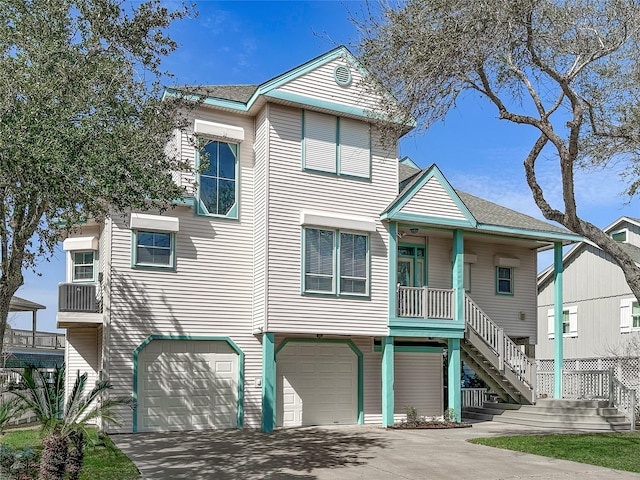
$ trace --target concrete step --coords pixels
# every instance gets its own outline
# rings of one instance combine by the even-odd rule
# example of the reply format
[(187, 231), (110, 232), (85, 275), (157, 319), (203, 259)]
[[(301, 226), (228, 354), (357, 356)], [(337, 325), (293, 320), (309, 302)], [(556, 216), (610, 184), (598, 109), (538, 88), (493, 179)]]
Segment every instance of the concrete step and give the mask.
[(607, 401), (595, 400), (571, 400), (543, 399), (535, 405), (523, 405), (492, 402), (485, 402), (482, 407), (467, 407), (463, 409), (462, 414), (463, 418), (474, 420), (495, 421), (506, 423), (550, 428), (592, 431), (630, 431), (630, 423), (617, 409), (609, 407)]
[(470, 420), (493, 421), (509, 424), (530, 426), (548, 429), (587, 431), (630, 431), (630, 426), (629, 422), (590, 422), (580, 421), (576, 422), (559, 420), (549, 421), (551, 420), (544, 421), (534, 418), (513, 418), (479, 413), (463, 412), (462, 416), (463, 420)]

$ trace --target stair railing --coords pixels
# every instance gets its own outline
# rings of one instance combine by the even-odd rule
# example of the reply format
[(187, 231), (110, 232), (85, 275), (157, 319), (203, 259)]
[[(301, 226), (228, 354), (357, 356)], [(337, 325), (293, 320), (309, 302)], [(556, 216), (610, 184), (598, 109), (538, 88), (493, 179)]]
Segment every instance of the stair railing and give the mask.
[(513, 342), (508, 336), (504, 334), (504, 330), (496, 325), (480, 308), (469, 296), (465, 294), (465, 318), (468, 327), (472, 328), (477, 335), (481, 337), (484, 341), (494, 352), (498, 358), (500, 372), (503, 371), (506, 364), (512, 372), (524, 383), (533, 390), (535, 388), (536, 370), (535, 363), (521, 351), (521, 347)]
[(627, 387), (621, 381), (616, 378), (612, 369), (610, 369), (609, 376), (609, 406), (614, 407), (625, 415), (630, 421), (630, 427), (631, 431), (635, 431), (636, 425), (636, 391)]

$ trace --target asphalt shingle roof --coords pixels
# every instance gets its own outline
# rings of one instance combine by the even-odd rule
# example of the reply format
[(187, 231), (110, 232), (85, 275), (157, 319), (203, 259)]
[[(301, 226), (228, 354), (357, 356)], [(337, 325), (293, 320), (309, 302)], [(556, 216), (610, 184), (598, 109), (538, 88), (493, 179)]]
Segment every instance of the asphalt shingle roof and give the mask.
[(191, 86), (175, 87), (176, 90), (184, 91), (186, 92), (224, 100), (228, 100), (247, 104), (260, 85), (200, 85), (198, 86)]

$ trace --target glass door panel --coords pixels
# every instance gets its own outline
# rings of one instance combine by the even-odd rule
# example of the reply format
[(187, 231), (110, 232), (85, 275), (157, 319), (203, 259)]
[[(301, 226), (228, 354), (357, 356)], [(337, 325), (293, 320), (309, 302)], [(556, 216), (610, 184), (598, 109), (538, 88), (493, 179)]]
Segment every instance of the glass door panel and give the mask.
[(397, 273), (398, 277), (397, 282), (402, 286), (413, 286), (413, 259), (404, 259), (400, 258), (398, 261), (398, 268)]

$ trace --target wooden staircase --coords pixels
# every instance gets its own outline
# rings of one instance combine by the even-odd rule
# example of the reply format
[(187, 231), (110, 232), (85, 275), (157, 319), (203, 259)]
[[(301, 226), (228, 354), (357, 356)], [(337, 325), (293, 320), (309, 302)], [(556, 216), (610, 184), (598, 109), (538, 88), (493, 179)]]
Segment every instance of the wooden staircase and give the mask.
[(469, 296), (465, 295), (465, 316), (466, 322), (465, 337), (461, 344), (461, 359), (478, 374), (505, 403), (512, 403), (530, 405), (535, 404), (535, 384), (536, 374), (534, 361), (525, 355), (520, 346), (516, 345), (477, 305)]

